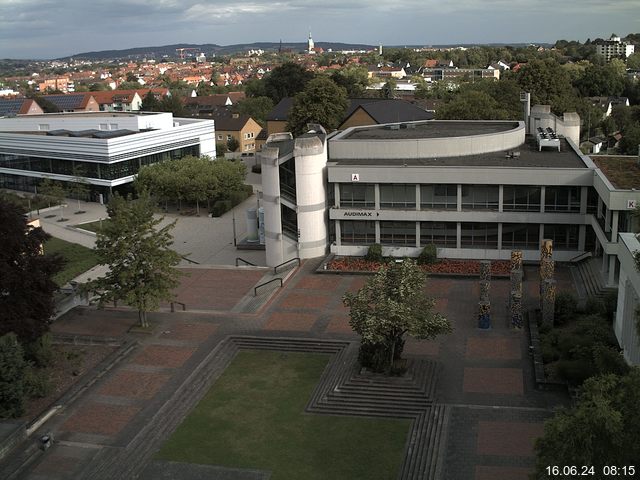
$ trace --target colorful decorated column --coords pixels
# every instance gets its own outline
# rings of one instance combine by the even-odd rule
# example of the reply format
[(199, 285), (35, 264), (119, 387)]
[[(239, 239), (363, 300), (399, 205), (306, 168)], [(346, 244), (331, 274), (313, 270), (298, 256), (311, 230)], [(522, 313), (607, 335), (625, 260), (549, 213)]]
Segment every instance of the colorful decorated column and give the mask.
[(512, 291), (510, 299), (510, 318), (511, 316), (510, 327), (518, 329), (522, 328), (523, 319), (522, 312), (522, 297), (521, 293), (516, 291)]
[(490, 305), (490, 301), (480, 301), (478, 304), (478, 328), (483, 329), (491, 329)]
[(555, 308), (556, 290), (556, 280), (551, 278), (544, 281), (543, 287), (542, 302), (542, 318), (543, 324), (548, 326), (552, 326), (554, 321)]
[(512, 250), (511, 253), (511, 270), (521, 270), (522, 268), (522, 262), (523, 254), (521, 250)]
[(478, 309), (478, 328), (483, 329), (487, 329), (491, 328), (491, 315), (490, 313), (491, 309), (489, 297), (491, 274), (491, 262), (488, 260), (484, 260), (480, 262), (480, 299)]

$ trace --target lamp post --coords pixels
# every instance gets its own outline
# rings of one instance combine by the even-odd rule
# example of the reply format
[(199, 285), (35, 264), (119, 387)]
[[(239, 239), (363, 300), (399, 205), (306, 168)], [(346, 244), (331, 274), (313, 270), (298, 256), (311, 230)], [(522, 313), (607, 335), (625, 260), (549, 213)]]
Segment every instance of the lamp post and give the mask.
[(233, 242), (234, 246), (237, 246), (236, 231), (235, 211), (235, 207), (232, 207), (232, 218), (233, 238)]

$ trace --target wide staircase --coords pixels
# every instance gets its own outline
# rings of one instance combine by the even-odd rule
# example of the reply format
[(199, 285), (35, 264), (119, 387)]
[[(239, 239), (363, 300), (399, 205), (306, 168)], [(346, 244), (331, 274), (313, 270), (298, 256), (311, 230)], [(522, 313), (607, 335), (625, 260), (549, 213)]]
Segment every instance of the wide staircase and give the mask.
[(616, 291), (616, 288), (606, 286), (606, 281), (603, 274), (601, 272), (601, 258), (590, 258), (577, 263), (574, 267), (574, 275), (576, 275), (578, 280), (582, 283), (586, 297), (591, 298), (603, 298), (608, 294)]

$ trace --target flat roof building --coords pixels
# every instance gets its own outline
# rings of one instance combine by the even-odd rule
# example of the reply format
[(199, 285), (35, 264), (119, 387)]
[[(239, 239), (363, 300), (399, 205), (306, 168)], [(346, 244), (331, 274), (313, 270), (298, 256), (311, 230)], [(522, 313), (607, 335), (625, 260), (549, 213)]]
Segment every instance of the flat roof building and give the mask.
[(215, 157), (215, 125), (213, 120), (174, 118), (171, 113), (118, 113), (94, 112), (32, 115), (0, 119), (0, 188), (33, 191), (44, 178), (66, 182), (71, 182), (79, 176), (84, 177), (91, 188), (95, 200), (99, 193), (106, 197), (115, 189), (127, 190), (141, 166), (190, 155)]

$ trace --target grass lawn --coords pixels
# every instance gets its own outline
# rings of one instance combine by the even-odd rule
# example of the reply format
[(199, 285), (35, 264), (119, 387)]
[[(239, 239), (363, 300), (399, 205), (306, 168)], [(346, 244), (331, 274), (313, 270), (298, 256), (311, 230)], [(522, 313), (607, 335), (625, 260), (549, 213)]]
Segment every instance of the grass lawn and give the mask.
[(93, 250), (82, 246), (53, 237), (44, 244), (45, 254), (53, 254), (58, 253), (67, 261), (62, 270), (54, 277), (54, 281), (60, 286), (64, 285), (69, 281), (93, 267), (98, 263), (97, 257)]
[(105, 219), (106, 220), (99, 221), (101, 220), (82, 224), (76, 225), (76, 227), (96, 233), (100, 232), (101, 225), (105, 225), (105, 224), (110, 221)]
[(387, 419), (306, 414), (303, 410), (329, 359), (327, 355), (260, 351), (241, 351), (229, 367), (161, 449), (158, 455), (161, 459), (188, 463), (207, 464), (272, 471), (271, 480), (289, 480), (294, 479), (315, 480), (392, 479), (397, 477), (403, 458), (410, 421), (405, 419)]

